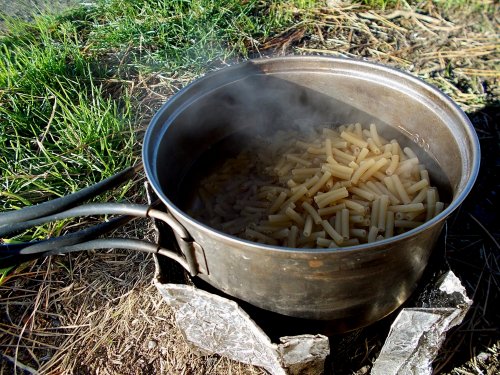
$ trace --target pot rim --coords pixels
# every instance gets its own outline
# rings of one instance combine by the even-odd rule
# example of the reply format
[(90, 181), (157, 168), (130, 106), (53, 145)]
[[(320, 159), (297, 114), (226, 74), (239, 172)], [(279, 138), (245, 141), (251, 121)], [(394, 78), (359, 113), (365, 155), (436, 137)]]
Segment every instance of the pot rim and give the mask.
[[(247, 248), (263, 248), (272, 252), (320, 254), (336, 252), (354, 252), (387, 246), (413, 237), (417, 234), (425, 231), (443, 221), (461, 205), (472, 189), (478, 176), (480, 165), (480, 144), (474, 128), (468, 117), (458, 105), (449, 97), (435, 86), (414, 75), (380, 63), (365, 60), (341, 57), (317, 56), (306, 55), (304, 56), (267, 57), (248, 60), (210, 72), (196, 79), (169, 98), (152, 118), (144, 136), (142, 154), (144, 169), (148, 180), (156, 193), (166, 205), (168, 210), (174, 213), (174, 217), (179, 216), (191, 224), (204, 231), (208, 231), (216, 236), (218, 240), (228, 241), (236, 246), (243, 245)], [(153, 134), (153, 129), (160, 118), (162, 113), (188, 92), (194, 85), (221, 74), (227, 74), (245, 64), (253, 64), (260, 66), (264, 64), (290, 62), (303, 62), (306, 60), (325, 63), (325, 70), (335, 69), (335, 63), (345, 66), (344, 71), (348, 71), (347, 67), (357, 67), (363, 69), (367, 67), (394, 78), (398, 76), (403, 82), (409, 82), (437, 96), (447, 105), (451, 115), (462, 124), (471, 144), (471, 157), (470, 176), (460, 192), (442, 212), (430, 220), (415, 228), (401, 234), (375, 242), (345, 247), (333, 248), (295, 248), (264, 244), (243, 239), (211, 227), (195, 219), (176, 206), (166, 195), (161, 188), (148, 156), (152, 148), (158, 147)], [(268, 74), (273, 72), (264, 70), (262, 74)], [(286, 67), (278, 72), (287, 71)], [(183, 104), (178, 110), (184, 108)], [(316, 72), (321, 70), (314, 68)], [(172, 116), (174, 119), (176, 110)], [(164, 123), (164, 127), (170, 125)]]

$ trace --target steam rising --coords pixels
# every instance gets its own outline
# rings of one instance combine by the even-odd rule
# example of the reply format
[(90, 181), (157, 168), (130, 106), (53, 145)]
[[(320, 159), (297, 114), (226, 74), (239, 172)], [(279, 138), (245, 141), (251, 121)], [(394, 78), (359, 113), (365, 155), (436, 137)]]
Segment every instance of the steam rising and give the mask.
[[(226, 157), (235, 155), (253, 139), (257, 137), (263, 139), (280, 129), (297, 130), (306, 135), (315, 127), (334, 127), (345, 124), (358, 122), (364, 124), (375, 123), (387, 139), (406, 137), (394, 127), (403, 124), (401, 118), (395, 118), (391, 114), (398, 96), (388, 88), (378, 89), (379, 96), (373, 96), (368, 88), (354, 86), (352, 78), (336, 79), (333, 83), (325, 80), (324, 75), (312, 72), (308, 74), (293, 74), (286, 71), (282, 74), (267, 74), (253, 64), (249, 63), (241, 67), (227, 69), (227, 74), (215, 75), (203, 80), (195, 87), (188, 89), (178, 112), (173, 114), (167, 121), (169, 128), (163, 137), (160, 149), (163, 153), (161, 169), (169, 171), (169, 179), (162, 182), (170, 196), (180, 196), (185, 194), (184, 184), (172, 183), (172, 175), (175, 182), (185, 180), (190, 184), (203, 173), (214, 166), (209, 164), (210, 160), (220, 158), (221, 153)], [(441, 189), (449, 184), (437, 163), (418, 147), (415, 148), (420, 158), (428, 167), (435, 183)], [(390, 126), (382, 118), (392, 119)], [(408, 144), (410, 140), (404, 139), (401, 144)], [(192, 171), (195, 164), (197, 169), (202, 171)], [(223, 150), (219, 149), (223, 140)], [(364, 110), (369, 109), (371, 114)]]

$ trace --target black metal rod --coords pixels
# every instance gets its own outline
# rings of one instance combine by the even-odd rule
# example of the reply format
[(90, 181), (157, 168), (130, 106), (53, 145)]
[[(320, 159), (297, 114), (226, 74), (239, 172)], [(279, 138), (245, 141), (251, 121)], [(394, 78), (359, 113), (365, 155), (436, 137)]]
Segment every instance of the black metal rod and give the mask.
[(122, 203), (97, 203), (79, 206), (56, 214), (18, 223), (5, 225), (0, 226), (0, 237), (4, 237), (30, 228), (45, 224), (49, 222), (80, 216), (114, 214), (141, 217), (147, 217), (151, 206), (145, 205)]
[(113, 238), (109, 238), (105, 239), (98, 239), (47, 251), (43, 253), (27, 254), (22, 254), (15, 256), (0, 257), (0, 261), (3, 267), (7, 267), (21, 263), (33, 259), (54, 255), (58, 255), (88, 250), (107, 249), (114, 248), (134, 250), (150, 253), (157, 253), (170, 258), (176, 261), (185, 269), (190, 272), (189, 267), (185, 259), (176, 253), (170, 250), (162, 248), (155, 244), (146, 241), (135, 239)]
[(138, 170), (142, 167), (142, 162), (137, 165), (126, 169), (98, 183), (88, 187), (66, 196), (58, 198), (32, 206), (25, 207), (19, 210), (0, 213), (0, 225), (6, 225), (50, 215), (56, 212), (68, 209), (113, 188), (134, 177)]
[[(122, 226), (133, 219), (135, 218), (131, 216), (122, 216), (111, 219), (107, 222), (101, 223), (79, 231), (61, 236), (39, 241), (17, 244), (16, 248), (11, 250), (12, 253), (25, 254), (30, 254), (43, 253), (58, 248), (72, 245), (91, 240), (110, 232)], [(8, 245), (2, 245), (0, 248), (0, 254), (3, 254), (3, 251), (9, 251), (9, 249), (1, 249), (5, 246), (10, 246)]]
[(113, 238), (107, 238), (105, 239), (98, 239), (74, 245), (62, 247), (62, 248), (53, 250), (45, 253), (44, 256), (62, 254), (79, 251), (101, 249), (105, 249), (114, 248), (134, 250), (150, 253), (158, 253), (174, 260), (189, 272), (191, 271), (185, 259), (176, 253), (170, 250), (162, 248), (159, 245), (151, 243), (147, 241), (135, 239)]
[(0, 245), (0, 266), (6, 267), (18, 264), (41, 257), (46, 257), (45, 253), (54, 249), (66, 246), (73, 245), (96, 238), (118, 228), (134, 218), (130, 216), (121, 216), (102, 223), (98, 224), (82, 230), (62, 236), (45, 240), (21, 243)]

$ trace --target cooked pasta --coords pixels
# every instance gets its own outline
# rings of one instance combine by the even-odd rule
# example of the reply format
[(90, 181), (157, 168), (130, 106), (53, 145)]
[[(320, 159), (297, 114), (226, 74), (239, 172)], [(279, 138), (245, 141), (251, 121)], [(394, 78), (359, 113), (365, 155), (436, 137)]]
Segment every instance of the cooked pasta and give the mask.
[(278, 145), (271, 151), (263, 152), (256, 146), (227, 161), (219, 170), (201, 181), (198, 194), (200, 207), (190, 213), (196, 218), (227, 233), (249, 240), (272, 245), (292, 247), (342, 247), (378, 241), (410, 230), (433, 218), (445, 209), (445, 203), (441, 201), (437, 189), (431, 185), (428, 171), (411, 148), (393, 139), (389, 141), (379, 132), (375, 124), (370, 124), (367, 130), (358, 123), (342, 126), (336, 129), (326, 127), (309, 135), (280, 131), (272, 138), (260, 142)]

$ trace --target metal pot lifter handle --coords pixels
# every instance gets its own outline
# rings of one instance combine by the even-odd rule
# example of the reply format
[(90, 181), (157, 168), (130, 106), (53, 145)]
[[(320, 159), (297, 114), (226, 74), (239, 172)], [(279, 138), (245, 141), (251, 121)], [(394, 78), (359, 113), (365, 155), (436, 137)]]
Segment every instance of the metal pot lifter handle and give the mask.
[[(55, 254), (60, 254), (59, 250), (63, 247), (74, 245), (91, 240), (95, 239), (118, 228), (134, 218), (131, 216), (120, 216), (101, 223), (97, 224), (79, 231), (67, 234), (63, 236), (51, 238), (44, 240), (33, 241), (21, 243), (7, 243), (0, 246), (0, 264), (5, 267), (16, 265), (30, 260)], [(20, 251), (29, 248), (29, 251)]]
[(0, 227), (6, 224), (10, 224), (42, 217), (74, 207), (81, 203), (99, 195), (105, 191), (112, 189), (129, 180), (134, 177), (139, 170), (142, 169), (142, 162), (136, 165), (128, 168), (112, 176), (93, 185), (80, 190), (74, 193), (32, 206), (25, 207), (19, 210), (15, 210), (7, 212), (0, 213)]
[[(161, 254), (175, 260), (193, 276), (199, 273), (199, 265), (196, 259), (198, 254), (202, 254), (200, 263), (204, 263), (204, 257), (201, 247), (193, 241), (185, 228), (167, 213), (153, 209), (154, 206), (117, 203), (109, 203), (89, 204), (77, 207), (77, 205), (119, 185), (133, 178), (142, 167), (142, 162), (116, 174), (98, 183), (66, 196), (18, 210), (0, 213), (0, 238), (18, 232), (53, 221), (79, 216), (111, 214), (126, 215), (123, 217), (114, 219), (79, 232), (47, 240), (16, 244), (0, 245), (0, 266), (8, 266), (39, 257), (76, 251), (116, 247)], [(95, 238), (116, 228), (134, 217), (155, 218), (165, 222), (173, 229), (184, 257), (175, 252), (146, 241), (120, 238), (100, 239)], [(206, 265), (203, 264), (202, 270), (206, 270)]]
[[(197, 244), (191, 240), (190, 235), (182, 225), (166, 213), (146, 205), (122, 203), (98, 203), (96, 204), (87, 204), (48, 216), (13, 224), (0, 226), (0, 238), (4, 236), (50, 222), (80, 216), (115, 214), (127, 216), (127, 221), (134, 217), (155, 218), (168, 224), (173, 230), (179, 240), (184, 257), (176, 252), (163, 248), (156, 244), (147, 241), (135, 239), (113, 238), (96, 239), (78, 243), (72, 243), (77, 241), (68, 241), (66, 236), (57, 237), (42, 243), (30, 243), (18, 244), (3, 250), (2, 254), (8, 255), (11, 260), (22, 260), (24, 255), (26, 260), (49, 255), (94, 249), (117, 248), (129, 249), (164, 255), (176, 261), (192, 275), (199, 274), (198, 266), (195, 256)], [(80, 233), (79, 239), (85, 239)], [(115, 229), (110, 227), (108, 231)], [(10, 259), (5, 257), (6, 262)], [(52, 250), (47, 250), (49, 246)]]

